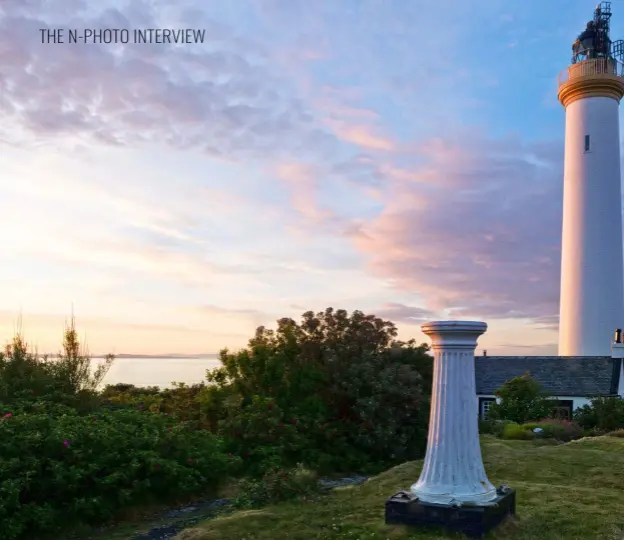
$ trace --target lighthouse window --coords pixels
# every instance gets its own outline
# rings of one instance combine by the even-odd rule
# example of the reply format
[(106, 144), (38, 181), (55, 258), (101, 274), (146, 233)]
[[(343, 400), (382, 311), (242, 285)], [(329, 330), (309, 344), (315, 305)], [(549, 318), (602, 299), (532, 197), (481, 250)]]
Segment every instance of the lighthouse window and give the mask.
[(585, 135), (584, 144), (584, 150), (585, 152), (589, 152), (590, 150), (590, 135)]

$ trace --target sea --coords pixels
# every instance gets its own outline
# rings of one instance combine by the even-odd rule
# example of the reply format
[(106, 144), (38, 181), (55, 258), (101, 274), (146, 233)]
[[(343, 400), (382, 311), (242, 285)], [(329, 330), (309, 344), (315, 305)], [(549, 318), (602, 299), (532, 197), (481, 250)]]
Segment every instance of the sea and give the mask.
[[(109, 384), (127, 383), (137, 386), (157, 386), (161, 388), (171, 388), (173, 382), (183, 382), (190, 385), (206, 381), (206, 370), (221, 366), (217, 355), (207, 355), (200, 357), (132, 357), (128, 356), (116, 357), (101, 386)], [(93, 357), (93, 366), (103, 359)]]

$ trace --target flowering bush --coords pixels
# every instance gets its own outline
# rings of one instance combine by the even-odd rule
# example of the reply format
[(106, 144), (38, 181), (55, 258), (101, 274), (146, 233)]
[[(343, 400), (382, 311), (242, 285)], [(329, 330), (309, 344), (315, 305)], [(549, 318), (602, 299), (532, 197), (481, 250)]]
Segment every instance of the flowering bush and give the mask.
[(535, 432), (535, 428), (541, 430), (535, 433), (539, 438), (551, 438), (566, 442), (582, 437), (583, 431), (581, 427), (574, 422), (566, 420), (550, 419), (545, 419), (538, 422), (525, 424), (521, 427)]
[(224, 453), (221, 440), (208, 432), (193, 430), (169, 416), (127, 410), (99, 412), (91, 415), (79, 415), (72, 409), (62, 406), (50, 407), (46, 405), (28, 412), (10, 410), (4, 405), (0, 405), (0, 518), (3, 540), (30, 538), (42, 532), (49, 533), (71, 522), (92, 524), (108, 520), (118, 510), (128, 505), (173, 498), (183, 494), (196, 493), (214, 485), (238, 465), (241, 461)]

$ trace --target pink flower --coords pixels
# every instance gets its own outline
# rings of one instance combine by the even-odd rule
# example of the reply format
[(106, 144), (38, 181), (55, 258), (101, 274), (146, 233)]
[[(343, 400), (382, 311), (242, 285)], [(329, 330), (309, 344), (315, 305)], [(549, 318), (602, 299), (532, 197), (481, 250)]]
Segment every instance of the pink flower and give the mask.
[(5, 418), (11, 418), (13, 416), (12, 413), (6, 413), (5, 416)]
[(69, 447), (70, 444), (68, 440), (64, 440), (63, 443), (63, 444), (65, 447)]

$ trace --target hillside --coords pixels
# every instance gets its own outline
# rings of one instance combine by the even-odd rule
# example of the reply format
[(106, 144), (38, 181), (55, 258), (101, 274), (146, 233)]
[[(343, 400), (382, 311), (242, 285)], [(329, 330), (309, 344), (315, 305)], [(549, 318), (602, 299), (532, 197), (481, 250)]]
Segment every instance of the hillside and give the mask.
[[(564, 445), (539, 445), (524, 441), (503, 441), (489, 437), (483, 437), (484, 460), (489, 478), (496, 485), (507, 484), (518, 489), (518, 517), (513, 523), (507, 523), (492, 534), (490, 538), (513, 540), (622, 540), (624, 534), (624, 439), (605, 437), (583, 440)], [(384, 500), (396, 491), (406, 488), (418, 478), (422, 462), (408, 462), (385, 472), (359, 487), (341, 488), (312, 502), (301, 501), (281, 504), (254, 511), (244, 511), (207, 521), (194, 528), (185, 530), (175, 538), (182, 540), (320, 540), (342, 539), (361, 540), (458, 538), (435, 532), (416, 532), (397, 527), (387, 527), (383, 522)]]

